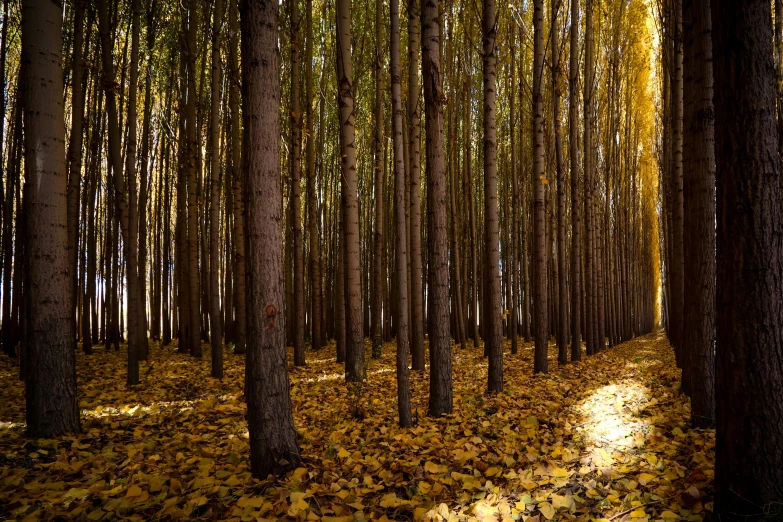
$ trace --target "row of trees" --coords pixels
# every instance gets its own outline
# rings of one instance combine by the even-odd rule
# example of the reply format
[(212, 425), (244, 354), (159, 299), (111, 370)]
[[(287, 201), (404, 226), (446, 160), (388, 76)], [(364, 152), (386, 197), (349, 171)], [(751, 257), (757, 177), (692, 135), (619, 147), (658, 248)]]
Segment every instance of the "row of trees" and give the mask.
[[(504, 336), (516, 354), (519, 336), (534, 339), (534, 372), (548, 371), (548, 338), (555, 338), (559, 365), (590, 355), (654, 328), (662, 273), (663, 319), (683, 371), (683, 389), (692, 396), (694, 424), (718, 426), (718, 511), (739, 514), (775, 500), (781, 438), (774, 435), (779, 393), (780, 212), (779, 168), (770, 5), (757, 0), (747, 9), (715, 0), (664, 0), (655, 8), (641, 1), (578, 1), (499, 6), (484, 0), (481, 8), (449, 2), (407, 2), (407, 21), (397, 0), (352, 11), (351, 1), (288, 0), (281, 19), (278, 4), (258, 0), (168, 3), (164, 0), (74, 0), (63, 11), (51, 0), (4, 1), (1, 68), (10, 111), (3, 97), (2, 342), (8, 356), (21, 349), (21, 374), (28, 392), (28, 434), (45, 437), (79, 430), (74, 349), (90, 353), (97, 342), (116, 349), (127, 336), (128, 385), (139, 384), (139, 361), (149, 358), (148, 338), (177, 342), (178, 351), (202, 357), (202, 341), (211, 341), (212, 375), (221, 378), (224, 343), (247, 355), (246, 391), (253, 471), (261, 476), (298, 459), (288, 386), (286, 345), (293, 345), (294, 365), (306, 364), (306, 337), (316, 350), (333, 337), (349, 382), (366, 379), (364, 339), (369, 332), (373, 358), (396, 336), (400, 425), (411, 425), (408, 356), (413, 370), (424, 370), (429, 346), (430, 415), (452, 411), (451, 344), (482, 346), (488, 359), (488, 392), (503, 391)], [(735, 472), (748, 462), (765, 463), (762, 488), (751, 489), (754, 478)], [(651, 60), (649, 19), (657, 14), (662, 45), (656, 61)], [(738, 443), (750, 427), (750, 445)]]

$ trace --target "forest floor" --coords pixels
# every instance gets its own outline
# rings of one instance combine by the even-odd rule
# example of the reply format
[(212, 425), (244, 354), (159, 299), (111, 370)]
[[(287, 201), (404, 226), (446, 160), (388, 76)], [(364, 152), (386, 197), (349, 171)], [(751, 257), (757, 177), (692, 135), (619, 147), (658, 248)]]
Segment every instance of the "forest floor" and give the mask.
[[(393, 344), (385, 346), (383, 359), (369, 361), (367, 382), (359, 390), (346, 387), (333, 345), (308, 355), (307, 368), (291, 368), (291, 394), (303, 463), (283, 478), (258, 480), (251, 477), (242, 387), (244, 358), (227, 354), (224, 380), (211, 379), (208, 347), (201, 362), (151, 342), (150, 362), (142, 364), (142, 385), (129, 390), (125, 385), (125, 354), (96, 349), (94, 355), (77, 357), (82, 434), (51, 440), (24, 439), (24, 386), (16, 378), (18, 369), (5, 357), (0, 362), (0, 519), (153, 520), (321, 520), (325, 522), (375, 520), (507, 520), (699, 521), (710, 517), (714, 460), (714, 432), (689, 429), (690, 402), (679, 391), (679, 376), (670, 346), (660, 333), (639, 338), (560, 369), (554, 347), (550, 347), (548, 375), (532, 376), (532, 343), (522, 344), (517, 355), (505, 354), (505, 393), (486, 396), (486, 362), (479, 349), (454, 347), (454, 413), (441, 418), (427, 418), (428, 378), (412, 371), (414, 428), (398, 428)], [(354, 418), (349, 412), (364, 409), (364, 419)]]

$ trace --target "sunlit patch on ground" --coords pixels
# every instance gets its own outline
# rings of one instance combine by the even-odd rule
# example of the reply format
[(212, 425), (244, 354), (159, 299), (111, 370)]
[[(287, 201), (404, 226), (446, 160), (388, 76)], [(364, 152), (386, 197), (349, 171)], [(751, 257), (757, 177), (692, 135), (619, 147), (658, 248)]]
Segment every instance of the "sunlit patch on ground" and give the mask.
[(454, 413), (437, 419), (427, 417), (428, 374), (410, 372), (415, 427), (403, 430), (396, 426), (395, 346), (386, 344), (381, 360), (367, 359), (368, 382), (347, 387), (332, 344), (316, 354), (308, 350), (306, 368), (290, 368), (292, 405), (303, 461), (279, 479), (259, 480), (250, 477), (242, 357), (226, 353), (224, 381), (209, 378), (209, 357), (198, 360), (152, 343), (150, 362), (141, 363), (142, 385), (129, 389), (124, 385), (126, 353), (97, 350), (93, 356), (77, 356), (83, 434), (54, 440), (24, 439), (23, 384), (13, 378), (17, 368), (0, 358), (0, 375), (9, 377), (0, 391), (0, 518), (22, 519), (133, 520), (321, 520), (329, 522), (372, 520), (491, 520), (535, 522), (577, 520), (647, 521), (698, 520), (710, 510), (714, 434), (688, 429), (689, 405), (678, 389), (679, 376), (669, 347), (660, 336), (647, 336), (559, 369), (554, 346), (549, 347), (550, 375), (532, 376), (532, 344), (521, 342), (518, 355), (505, 354), (505, 393), (486, 396), (486, 363), (481, 348), (454, 346)]

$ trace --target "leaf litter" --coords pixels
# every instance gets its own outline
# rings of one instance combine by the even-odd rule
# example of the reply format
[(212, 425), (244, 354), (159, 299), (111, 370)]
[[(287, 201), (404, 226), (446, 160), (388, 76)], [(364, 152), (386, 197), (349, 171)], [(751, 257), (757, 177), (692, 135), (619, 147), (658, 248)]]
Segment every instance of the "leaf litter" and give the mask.
[(16, 379), (17, 367), (0, 358), (0, 377), (6, 385), (0, 391), (0, 518), (97, 520), (316, 520), (342, 522), (373, 520), (506, 521), (701, 521), (711, 514), (715, 431), (690, 429), (690, 402), (679, 390), (680, 377), (669, 344), (660, 333), (639, 338), (564, 367), (557, 367), (555, 346), (550, 346), (548, 375), (532, 376), (532, 343), (521, 344), (519, 354), (505, 353), (505, 393), (486, 395), (486, 362), (479, 349), (452, 347), (454, 366), (454, 413), (438, 418), (427, 417), (427, 374), (410, 372), (415, 427), (403, 430), (397, 426), (393, 343), (385, 345), (382, 359), (369, 361), (367, 383), (346, 387), (333, 345), (308, 354), (308, 366), (290, 369), (291, 395), (303, 462), (285, 476), (257, 480), (250, 475), (245, 405), (242, 398), (243, 356), (226, 354), (224, 381), (210, 378), (209, 359), (195, 360), (151, 341), (150, 361), (142, 363), (143, 385), (129, 389), (125, 385), (125, 352), (103, 352), (76, 356), (83, 432), (77, 436), (34, 440), (24, 438), (24, 385)]

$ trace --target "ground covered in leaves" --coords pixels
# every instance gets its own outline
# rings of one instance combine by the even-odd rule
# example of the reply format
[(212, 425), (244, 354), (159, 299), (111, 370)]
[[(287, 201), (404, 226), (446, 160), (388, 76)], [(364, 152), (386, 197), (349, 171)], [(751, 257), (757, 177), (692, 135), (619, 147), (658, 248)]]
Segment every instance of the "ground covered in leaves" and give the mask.
[(558, 369), (554, 349), (550, 354), (548, 375), (532, 376), (532, 345), (524, 344), (517, 355), (505, 354), (505, 394), (486, 396), (486, 362), (479, 349), (454, 347), (454, 414), (440, 418), (427, 418), (428, 377), (413, 372), (414, 428), (397, 428), (393, 345), (386, 346), (382, 360), (368, 362), (368, 382), (360, 389), (346, 388), (333, 346), (308, 354), (307, 368), (291, 368), (291, 392), (303, 463), (283, 477), (258, 480), (250, 477), (245, 408), (242, 395), (243, 357), (227, 354), (225, 380), (210, 379), (208, 356), (199, 361), (153, 344), (149, 363), (142, 363), (142, 386), (126, 389), (123, 353), (105, 353), (100, 346), (92, 356), (77, 355), (82, 434), (48, 441), (24, 439), (23, 384), (16, 380), (17, 368), (6, 358), (0, 360), (0, 519), (153, 520), (322, 520), (326, 522), (376, 520), (521, 520), (697, 521), (710, 517), (715, 432), (689, 429), (689, 400), (679, 393), (679, 376), (671, 349), (662, 336), (652, 334)]

